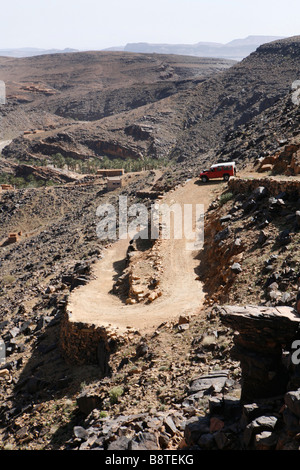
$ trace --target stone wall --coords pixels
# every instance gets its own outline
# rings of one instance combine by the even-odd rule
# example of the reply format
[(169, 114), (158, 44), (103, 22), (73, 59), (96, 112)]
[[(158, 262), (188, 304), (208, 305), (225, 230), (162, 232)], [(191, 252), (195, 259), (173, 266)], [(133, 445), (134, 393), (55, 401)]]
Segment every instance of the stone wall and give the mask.
[(61, 323), (60, 338), (60, 347), (62, 354), (67, 362), (71, 364), (81, 365), (86, 364), (99, 364), (105, 370), (111, 347), (110, 341), (108, 337), (106, 329), (103, 327), (96, 327), (93, 325), (89, 325), (82, 323), (71, 322), (67, 310), (63, 315)]
[(68, 363), (74, 365), (95, 365), (99, 366), (99, 372), (104, 376), (110, 372), (109, 362), (111, 354), (116, 351), (118, 347), (132, 341), (132, 340), (138, 333), (134, 328), (128, 327), (126, 331), (119, 332), (118, 329), (111, 326), (107, 327), (101, 326), (97, 326), (80, 322), (73, 322), (66, 306), (65, 310), (63, 313), (61, 322), (59, 344), (61, 354)]
[(276, 194), (280, 194), (282, 192), (287, 192), (292, 194), (296, 196), (296, 197), (300, 197), (300, 181), (291, 178), (290, 180), (278, 180), (274, 178), (247, 179), (246, 179), (234, 178), (228, 181), (228, 188), (233, 194), (240, 193), (250, 193), (259, 187), (265, 187), (272, 195)]

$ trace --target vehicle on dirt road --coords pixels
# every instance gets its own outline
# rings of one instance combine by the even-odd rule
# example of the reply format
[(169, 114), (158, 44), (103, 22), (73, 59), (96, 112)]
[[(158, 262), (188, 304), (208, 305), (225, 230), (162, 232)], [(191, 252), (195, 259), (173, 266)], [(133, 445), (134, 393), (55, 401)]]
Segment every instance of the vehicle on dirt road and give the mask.
[(210, 180), (211, 179), (216, 179), (221, 178), (225, 181), (229, 180), (231, 176), (235, 176), (236, 174), (236, 167), (235, 162), (228, 162), (224, 163), (221, 163), (212, 165), (209, 170), (205, 170), (199, 174), (200, 178), (204, 183)]

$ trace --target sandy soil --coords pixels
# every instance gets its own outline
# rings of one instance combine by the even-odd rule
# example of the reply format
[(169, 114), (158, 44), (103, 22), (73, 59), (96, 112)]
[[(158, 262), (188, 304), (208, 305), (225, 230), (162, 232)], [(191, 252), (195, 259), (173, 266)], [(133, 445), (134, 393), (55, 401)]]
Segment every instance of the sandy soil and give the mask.
[[(128, 245), (128, 240), (120, 240), (108, 247), (103, 258), (94, 265), (93, 273), (95, 278), (86, 285), (75, 289), (69, 299), (69, 309), (71, 321), (92, 324), (99, 326), (112, 326), (118, 328), (120, 333), (130, 326), (144, 333), (151, 331), (165, 321), (176, 319), (183, 314), (191, 315), (197, 313), (201, 308), (204, 297), (201, 284), (196, 278), (195, 270), (199, 263), (197, 259), (199, 252), (188, 249), (186, 245), (187, 240), (183, 238), (178, 240), (171, 236), (170, 239), (160, 240), (160, 251), (164, 269), (160, 284), (162, 295), (151, 304), (141, 304), (125, 305), (117, 296), (110, 293), (120, 266), (125, 258)], [(223, 183), (218, 182), (208, 185), (199, 185), (193, 180), (189, 180), (186, 184), (167, 194), (162, 201), (170, 205), (174, 203), (187, 204), (203, 204), (205, 210), (211, 202), (224, 187)]]

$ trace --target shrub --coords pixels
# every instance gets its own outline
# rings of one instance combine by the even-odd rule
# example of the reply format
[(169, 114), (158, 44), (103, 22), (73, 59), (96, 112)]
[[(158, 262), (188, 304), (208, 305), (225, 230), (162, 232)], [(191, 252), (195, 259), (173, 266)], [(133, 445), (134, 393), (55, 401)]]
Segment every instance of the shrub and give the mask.
[(219, 203), (221, 206), (226, 203), (230, 200), (233, 199), (233, 193), (229, 192), (225, 193), (220, 196)]
[(119, 398), (124, 392), (124, 391), (123, 387), (119, 386), (115, 386), (117, 387), (112, 388), (109, 393), (110, 398), (110, 402), (112, 405), (117, 403)]

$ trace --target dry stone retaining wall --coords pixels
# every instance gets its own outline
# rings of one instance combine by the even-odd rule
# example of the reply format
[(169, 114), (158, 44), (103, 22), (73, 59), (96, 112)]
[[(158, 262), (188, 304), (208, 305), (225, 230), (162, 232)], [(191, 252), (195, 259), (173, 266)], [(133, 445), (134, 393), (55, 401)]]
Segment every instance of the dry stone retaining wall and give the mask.
[(274, 178), (246, 179), (234, 178), (228, 181), (228, 188), (233, 194), (240, 193), (250, 193), (259, 187), (263, 187), (267, 189), (271, 194), (279, 194), (282, 192), (294, 193), (298, 197), (300, 197), (300, 182), (294, 179), (288, 180), (278, 180)]
[(62, 355), (69, 364), (80, 365), (84, 365), (91, 364), (99, 366), (100, 372), (104, 376), (108, 374), (110, 370), (109, 364), (110, 354), (116, 351), (119, 345), (128, 343), (138, 332), (134, 329), (129, 327), (127, 331), (121, 333), (111, 327), (97, 326), (93, 324), (87, 324), (80, 322), (73, 322), (69, 313), (66, 307), (63, 317), (62, 316), (59, 342)]
[(69, 363), (76, 364), (95, 364), (98, 362), (97, 357), (97, 349), (100, 342), (104, 342), (108, 352), (108, 340), (107, 333), (104, 327), (99, 327), (97, 328), (93, 325), (89, 325), (82, 323), (78, 323), (70, 321), (68, 312), (65, 312), (61, 323), (60, 340), (60, 347), (65, 358)]

